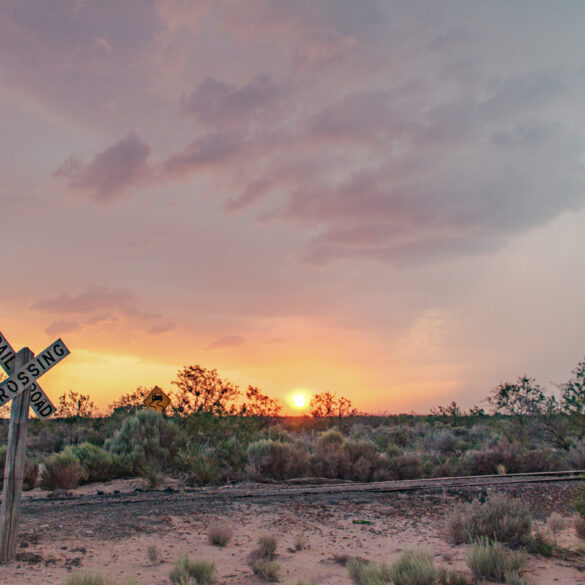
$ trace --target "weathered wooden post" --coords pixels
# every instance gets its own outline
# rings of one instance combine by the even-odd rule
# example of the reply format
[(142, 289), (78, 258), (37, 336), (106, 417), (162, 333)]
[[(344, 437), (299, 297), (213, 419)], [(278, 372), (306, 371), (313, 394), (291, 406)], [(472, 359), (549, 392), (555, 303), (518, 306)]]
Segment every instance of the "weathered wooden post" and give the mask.
[[(20, 515), (20, 502), (24, 475), (27, 425), (30, 403), (31, 389), (28, 387), (12, 400), (7, 449), (4, 473), (4, 480), (2, 502), (0, 510), (0, 563), (16, 559), (16, 551), (17, 533)], [(14, 370), (18, 371), (35, 356), (29, 348), (23, 348), (16, 356)]]
[(60, 338), (36, 356), (26, 347), (16, 354), (6, 339), (0, 333), (0, 366), (9, 374), (8, 378), (0, 383), (0, 407), (13, 399), (11, 411), (4, 477), (3, 495), (0, 510), (0, 564), (16, 559), (16, 541), (20, 511), (20, 500), (24, 475), (25, 461), (26, 436), (29, 406), (31, 406), (39, 418), (46, 418), (52, 415), (56, 410), (36, 381), (41, 376), (71, 353)]

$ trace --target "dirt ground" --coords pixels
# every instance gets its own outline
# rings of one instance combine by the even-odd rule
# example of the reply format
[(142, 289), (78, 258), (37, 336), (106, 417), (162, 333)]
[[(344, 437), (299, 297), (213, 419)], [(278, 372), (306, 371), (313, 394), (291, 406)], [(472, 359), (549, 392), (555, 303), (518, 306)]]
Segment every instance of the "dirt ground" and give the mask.
[[(421, 548), (433, 553), (436, 565), (466, 570), (466, 546), (450, 546), (442, 537), (446, 517), (455, 505), (486, 494), (460, 490), (429, 493), (357, 494), (331, 494), (273, 497), (236, 497), (237, 488), (182, 492), (176, 484), (169, 483), (162, 491), (140, 492), (137, 480), (86, 486), (74, 494), (59, 494), (52, 498), (38, 490), (26, 494), (23, 504), (17, 561), (0, 567), (0, 585), (64, 585), (72, 571), (100, 573), (117, 581), (131, 575), (142, 585), (170, 584), (168, 575), (177, 556), (186, 552), (193, 560), (204, 559), (215, 563), (218, 584), (261, 584), (261, 579), (253, 574), (245, 560), (260, 536), (266, 534), (277, 537), (281, 583), (295, 585), (300, 579), (320, 585), (347, 585), (351, 583), (343, 560), (349, 555), (389, 564), (408, 548)], [(570, 551), (565, 559), (531, 556), (525, 576), (537, 585), (562, 585), (585, 584), (585, 546), (576, 538), (570, 525), (557, 535), (559, 545)], [(574, 485), (567, 483), (509, 488), (509, 495), (523, 499), (530, 505), (536, 526), (543, 526), (550, 513), (555, 511), (571, 521), (571, 495)], [(224, 548), (212, 546), (207, 539), (208, 526), (221, 518), (233, 527), (234, 539)], [(156, 546), (161, 562), (149, 562), (147, 548)], [(306, 548), (296, 552), (293, 545), (300, 534), (306, 539)]]

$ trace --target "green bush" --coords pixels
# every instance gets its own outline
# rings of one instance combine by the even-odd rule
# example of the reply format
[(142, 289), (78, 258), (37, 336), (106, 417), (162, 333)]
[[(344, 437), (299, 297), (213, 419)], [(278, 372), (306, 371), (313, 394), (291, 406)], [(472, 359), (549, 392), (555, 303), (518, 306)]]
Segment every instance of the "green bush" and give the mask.
[(83, 481), (88, 483), (111, 480), (125, 475), (131, 471), (124, 468), (120, 456), (111, 453), (89, 442), (85, 442), (78, 445), (72, 445), (65, 448), (64, 453), (69, 453), (75, 457), (79, 462), (83, 470)]
[(214, 582), (215, 564), (204, 560), (198, 561), (193, 561), (183, 554), (175, 562), (173, 568), (169, 574), (169, 578), (173, 585), (210, 585)]
[(509, 549), (501, 543), (496, 541), (491, 541), (485, 538), (481, 538), (477, 542), (473, 543), (467, 554), (467, 563), (473, 574), (476, 579), (488, 579), (503, 582), (507, 582), (511, 575), (518, 574), (519, 569), (526, 563), (526, 558), (524, 554)]
[(390, 569), (389, 574), (394, 585), (433, 585), (437, 576), (437, 572), (434, 565), (432, 556), (428, 553), (422, 551), (412, 550), (407, 550), (394, 562)]
[(449, 519), (447, 529), (447, 539), (454, 544), (470, 543), (482, 538), (507, 544), (513, 547), (526, 545), (530, 542), (531, 532), (531, 519), (528, 511), (521, 501), (495, 494), (489, 497), (485, 504), (475, 501), (462, 507), (454, 512)]
[(83, 475), (83, 470), (77, 458), (70, 453), (64, 452), (51, 455), (45, 460), (41, 466), (40, 485), (43, 489), (52, 490), (59, 489), (72, 489), (77, 487)]
[(179, 429), (171, 420), (166, 419), (156, 411), (143, 410), (124, 420), (121, 429), (110, 439), (106, 440), (105, 449), (111, 453), (119, 456), (123, 466), (135, 473), (139, 473), (141, 469), (156, 467), (162, 470), (172, 470), (176, 465), (176, 458), (182, 439)]

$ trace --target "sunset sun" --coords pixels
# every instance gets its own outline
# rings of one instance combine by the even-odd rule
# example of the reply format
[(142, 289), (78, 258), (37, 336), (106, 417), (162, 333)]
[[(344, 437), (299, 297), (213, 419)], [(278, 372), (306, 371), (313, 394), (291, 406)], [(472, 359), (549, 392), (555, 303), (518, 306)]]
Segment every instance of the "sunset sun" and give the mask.
[(292, 400), (293, 402), (294, 407), (298, 409), (303, 409), (307, 404), (307, 399), (305, 395), (299, 393), (294, 395)]
[(310, 400), (312, 395), (309, 391), (301, 388), (297, 388), (287, 395), (285, 399), (287, 404), (292, 410), (299, 411), (305, 410), (309, 405)]

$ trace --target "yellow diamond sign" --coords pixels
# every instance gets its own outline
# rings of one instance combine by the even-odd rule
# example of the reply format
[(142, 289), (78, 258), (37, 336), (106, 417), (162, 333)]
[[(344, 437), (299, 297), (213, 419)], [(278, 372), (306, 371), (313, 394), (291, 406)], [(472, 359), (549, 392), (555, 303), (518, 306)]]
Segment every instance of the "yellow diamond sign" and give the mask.
[(144, 405), (149, 409), (157, 411), (162, 413), (165, 409), (170, 403), (170, 398), (157, 386), (155, 386), (144, 400)]

